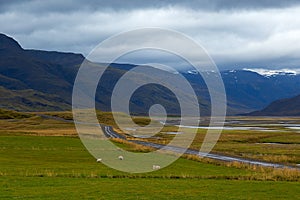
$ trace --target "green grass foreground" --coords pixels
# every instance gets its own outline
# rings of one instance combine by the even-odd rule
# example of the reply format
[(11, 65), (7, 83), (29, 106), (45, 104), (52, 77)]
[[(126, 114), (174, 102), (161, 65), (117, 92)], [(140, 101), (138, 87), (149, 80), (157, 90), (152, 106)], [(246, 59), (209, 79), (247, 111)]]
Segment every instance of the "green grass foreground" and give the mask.
[(76, 178), (55, 178), (45, 177), (41, 178), (37, 177), (27, 178), (22, 177), (10, 178), (6, 177), (1, 179), (1, 185), (2, 191), (0, 195), (1, 199), (10, 199), (14, 198), (21, 199), (181, 199), (246, 199), (299, 199), (299, 183), (293, 182), (272, 182), (250, 181), (209, 180), (201, 179), (141, 179), (132, 179), (128, 178), (120, 179), (98, 179)]
[(143, 174), (130, 174), (117, 171), (96, 162), (94, 158), (87, 152), (79, 139), (74, 137), (55, 137), (45, 136), (11, 135), (1, 134), (0, 139), (0, 199), (117, 199), (216, 199), (220, 198), (225, 199), (298, 199), (299, 189), (300, 183), (296, 181), (261, 181), (249, 180), (249, 177), (254, 177), (258, 172), (247, 169), (241, 169), (219, 165), (199, 162), (181, 158), (168, 167), (151, 173)]

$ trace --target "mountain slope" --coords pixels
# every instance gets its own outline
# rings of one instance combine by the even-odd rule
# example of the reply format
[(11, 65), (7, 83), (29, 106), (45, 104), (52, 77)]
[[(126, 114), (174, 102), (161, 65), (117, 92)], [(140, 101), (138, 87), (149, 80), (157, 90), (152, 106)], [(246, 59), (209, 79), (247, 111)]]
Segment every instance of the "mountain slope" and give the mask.
[(252, 71), (244, 70), (233, 70), (229, 71), (222, 71), (222, 77), (225, 85), (228, 101), (233, 102), (237, 102), (241, 103), (249, 108), (257, 110), (265, 107), (269, 104), (275, 100), (279, 99), (288, 98), (292, 97), (300, 93), (300, 75), (281, 74), (272, 76), (265, 76)]
[(0, 101), (1, 105), (0, 108), (23, 111), (49, 111), (66, 110), (70, 110), (71, 108), (70, 104), (58, 95), (52, 94), (43, 93), (35, 90), (30, 89), (18, 90), (10, 90), (0, 86)]
[[(72, 88), (78, 70), (84, 58), (81, 54), (54, 52), (35, 50), (25, 50), (13, 39), (3, 34), (0, 34), (0, 76), (1, 78), (0, 82), (1, 86), (0, 90), (3, 95), (0, 99), (1, 107), (6, 108), (24, 111), (66, 110), (71, 108)], [(157, 86), (146, 86), (143, 91), (137, 91), (133, 97), (130, 106), (132, 113), (148, 114), (148, 109), (151, 105), (160, 103), (164, 105), (169, 114), (179, 114), (180, 112), (176, 98), (165, 88)], [(109, 112), (111, 106), (110, 103), (111, 92), (120, 77), (127, 71), (135, 66), (126, 64), (112, 64), (105, 72), (100, 81), (96, 94), (96, 108)], [(144, 79), (148, 75), (144, 74), (136, 74), (132, 80), (137, 83)], [(207, 115), (207, 103), (201, 100), (202, 109)], [(91, 63), (100, 69), (103, 65), (95, 63)], [(157, 70), (157, 74), (168, 73)], [(184, 95), (189, 97), (189, 94)]]
[[(32, 111), (63, 110), (70, 109), (72, 101), (72, 88), (78, 70), (83, 60), (85, 59), (83, 55), (74, 53), (67, 53), (52, 51), (30, 50), (23, 49), (14, 39), (0, 33), (0, 89), (1, 93), (0, 102), (1, 107), (10, 109)], [(289, 98), (300, 93), (300, 74), (294, 74), (276, 73), (266, 76), (250, 70), (229, 70), (221, 72), (227, 94), (228, 114), (248, 113), (252, 111), (261, 109), (265, 107), (274, 100), (285, 98)], [(130, 108), (133, 113), (148, 114), (148, 109), (151, 105), (160, 103), (165, 105), (170, 114), (179, 114), (180, 110), (175, 97), (168, 89), (157, 85), (144, 86), (142, 91), (138, 89), (131, 100)], [(101, 110), (106, 111), (111, 111), (110, 99), (113, 89), (119, 78), (129, 70), (137, 66), (132, 64), (122, 64), (112, 63), (106, 71), (100, 81), (96, 94), (96, 107)], [(205, 83), (202, 77), (193, 70), (189, 70), (180, 72), (190, 83), (197, 94), (202, 114), (207, 115), (210, 113), (210, 97)], [(172, 78), (175, 82), (178, 75), (167, 71), (156, 69), (155, 73), (151, 74), (153, 81), (163, 75)], [(138, 73), (130, 80), (136, 83), (142, 82), (149, 74)], [(104, 65), (97, 63), (90, 63), (100, 69)], [(190, 96), (184, 91), (182, 91), (186, 97)], [(215, 72), (207, 72), (213, 76)]]
[(254, 116), (300, 116), (300, 95), (297, 96), (292, 98), (283, 99), (272, 102), (270, 105), (263, 109), (259, 111), (254, 111), (256, 112), (249, 113), (249, 115)]
[[(228, 108), (228, 114), (247, 113), (264, 108), (269, 104), (275, 100), (285, 98), (289, 98), (294, 96), (300, 93), (300, 73), (283, 73), (285, 72), (278, 73), (274, 73), (261, 74), (255, 71), (246, 70), (226, 70), (220, 72), (223, 80), (226, 91)], [(204, 81), (197, 73), (196, 71), (190, 70), (186, 70), (182, 72), (187, 79), (195, 86), (196, 90), (202, 91), (202, 92), (206, 90)], [(206, 72), (213, 75), (216, 72)], [(205, 96), (210, 96), (206, 91), (207, 95)], [(265, 70), (266, 73), (270, 70)]]
[(64, 76), (64, 72), (62, 66), (56, 63), (47, 62), (36, 58), (28, 54), (26, 50), (25, 50), (11, 38), (8, 37), (2, 34), (0, 37), (1, 42), (0, 47), (0, 74), (2, 77), (0, 84), (8, 89), (31, 89), (51, 94), (56, 94), (62, 96), (66, 96), (67, 101), (72, 101), (68, 96), (70, 95), (65, 95), (67, 91), (71, 91), (72, 87), (72, 83), (67, 81)]

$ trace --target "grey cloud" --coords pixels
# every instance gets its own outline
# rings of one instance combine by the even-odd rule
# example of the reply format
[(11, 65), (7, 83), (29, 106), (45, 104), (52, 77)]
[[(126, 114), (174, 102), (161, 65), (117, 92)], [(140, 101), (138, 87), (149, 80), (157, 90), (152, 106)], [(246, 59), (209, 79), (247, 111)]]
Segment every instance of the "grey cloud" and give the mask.
[[(0, 1), (0, 31), (15, 38), (26, 48), (79, 52), (87, 55), (99, 42), (112, 35), (124, 31), (147, 26), (154, 27), (170, 28), (184, 33), (192, 38), (205, 47), (219, 66), (226, 68), (233, 66), (249, 67), (264, 66), (298, 66), (300, 56), (295, 53), (300, 51), (299, 43), (300, 39), (300, 12), (300, 5), (296, 7), (297, 1), (235, 1), (231, 0), (223, 1), (218, 0), (212, 1), (160, 1), (156, 0), (150, 1), (80, 1), (63, 0), (45, 1), (38, 0), (26, 1)], [(143, 58), (136, 58), (137, 63), (147, 62), (147, 55)], [(157, 56), (158, 61), (169, 62), (165, 58)]]
[(22, 9), (24, 11), (29, 11), (37, 13), (58, 12), (75, 12), (81, 10), (88, 10), (92, 11), (99, 10), (130, 10), (137, 9), (158, 8), (172, 6), (176, 6), (190, 9), (211, 10), (229, 10), (252, 9), (280, 8), (290, 7), (291, 6), (300, 5), (300, 2), (297, 0), (254, 0), (250, 1), (246, 0), (191, 0), (187, 1), (177, 0), (132, 0), (128, 1), (122, 0), (88, 0), (84, 1), (78, 0), (53, 0), (51, 1), (35, 0), (24, 1), (20, 0), (14, 0), (10, 1), (4, 0), (0, 0), (0, 11), (4, 12), (8, 10), (13, 10), (16, 8)]

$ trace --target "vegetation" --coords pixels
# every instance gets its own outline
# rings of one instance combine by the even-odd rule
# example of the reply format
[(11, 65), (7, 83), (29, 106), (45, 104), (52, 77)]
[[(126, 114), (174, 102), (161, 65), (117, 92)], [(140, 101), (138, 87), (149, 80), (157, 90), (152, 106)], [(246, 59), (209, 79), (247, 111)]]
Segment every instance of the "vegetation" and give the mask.
[[(170, 166), (150, 173), (132, 174), (117, 171), (97, 162), (86, 150), (78, 137), (73, 124), (66, 121), (60, 121), (53, 118), (46, 118), (41, 115), (47, 113), (37, 113), (21, 118), (16, 118), (12, 120), (0, 120), (0, 199), (20, 198), (25, 199), (76, 199), (80, 198), (97, 199), (191, 199), (207, 198), (244, 199), (297, 199), (300, 177), (300, 170), (267, 168), (233, 162), (223, 162), (190, 155), (185, 155)], [(225, 131), (215, 149), (225, 154), (231, 154), (238, 155), (238, 151), (244, 152), (251, 152), (252, 157), (261, 155), (256, 153), (258, 148), (252, 145), (259, 142), (284, 141), (286, 146), (292, 143), (293, 134), (297, 136), (297, 132), (226, 131)], [(256, 144), (264, 146), (265, 154), (269, 154), (272, 161), (279, 151), (289, 159), (294, 155), (296, 160), (286, 162), (293, 162), (298, 159), (299, 154), (297, 149), (299, 144), (295, 136), (293, 149), (283, 148), (281, 150), (274, 147), (268, 149), (266, 144)], [(120, 148), (137, 153), (153, 151), (153, 149), (118, 139), (111, 140)], [(161, 134), (157, 134), (162, 140), (152, 139), (160, 142), (168, 141), (172, 136), (163, 132), (175, 130), (175, 126), (165, 126)], [(50, 115), (70, 120), (71, 112), (55, 112)], [(196, 141), (202, 141), (205, 131), (199, 129), (193, 148), (199, 147)], [(112, 118), (110, 113), (99, 112), (97, 116), (106, 117), (108, 124)], [(144, 119), (138, 119), (142, 124)], [(246, 157), (250, 155), (240, 155)]]
[(119, 147), (127, 151), (136, 152), (140, 152), (145, 153), (150, 152), (156, 150), (153, 148), (141, 145), (131, 142), (129, 142), (129, 141), (117, 138), (113, 138), (113, 139), (110, 140)]
[(52, 94), (43, 93), (32, 89), (10, 90), (4, 87), (0, 86), (0, 92), (1, 94), (0, 99), (1, 107), (14, 110), (23, 111), (31, 111), (35, 110), (44, 111), (66, 110), (71, 109), (71, 108), (70, 104), (60, 97), (58, 95)]
[(146, 126), (150, 124), (151, 120), (149, 118), (135, 117), (134, 116), (133, 120), (135, 123), (141, 126)]
[[(214, 148), (212, 152), (233, 156), (279, 163), (283, 163), (293, 165), (300, 163), (300, 136), (299, 132), (292, 130), (284, 129), (281, 127), (274, 127), (271, 125), (274, 131), (237, 130), (223, 130), (220, 138)], [(33, 135), (40, 135), (57, 136), (61, 135), (66, 136), (77, 136), (77, 133), (72, 123), (57, 120), (49, 118), (49, 119), (38, 116), (39, 115), (44, 114), (53, 116), (69, 120), (73, 119), (72, 116), (72, 112), (48, 112), (38, 113), (38, 115), (19, 113), (20, 116), (26, 115), (31, 115), (32, 117), (13, 120), (13, 121), (0, 120), (1, 128), (0, 133), (5, 133), (9, 130), (12, 133), (25, 133)], [(147, 139), (138, 139), (141, 140), (147, 140), (151, 142), (166, 144), (175, 136), (171, 134), (165, 134), (168, 132), (174, 132), (178, 130), (178, 127), (172, 126), (164, 126), (161, 132), (155, 135), (155, 137)], [(265, 124), (272, 124), (274, 120), (291, 120), (295, 121), (299, 119), (291, 118), (249, 118), (242, 117), (237, 120), (244, 120), (248, 119), (247, 123), (253, 126), (256, 124), (258, 126), (265, 126)], [(97, 116), (100, 122), (116, 127), (114, 120), (111, 112), (107, 112), (97, 111)], [(199, 149), (206, 134), (206, 129), (199, 129), (195, 139), (191, 146), (194, 149)], [(135, 121), (140, 125), (146, 125), (150, 120), (144, 117), (134, 117)], [(117, 127), (116, 131), (123, 133)], [(191, 130), (185, 129), (186, 133)], [(134, 140), (138, 138), (130, 138)], [(144, 151), (148, 151), (146, 148)]]
[[(270, 132), (258, 131), (234, 131), (223, 131), (219, 141), (214, 148), (213, 151), (229, 155), (254, 159), (277, 163), (294, 164), (300, 163), (300, 146), (299, 144), (300, 140), (299, 133), (291, 131), (289, 132), (274, 131)], [(199, 146), (196, 141), (193, 145), (194, 147)], [(293, 141), (290, 139), (293, 138)]]
[(0, 172), (0, 199), (18, 198), (27, 199), (38, 199), (42, 198), (57, 199), (76, 199), (80, 198), (101, 199), (113, 199), (117, 198), (130, 199), (140, 198), (145, 199), (178, 199), (187, 198), (191, 199), (208, 198), (217, 198), (221, 196), (225, 198), (242, 199), (272, 198), (277, 199), (296, 199), (298, 194), (297, 189), (299, 185), (299, 172), (289, 171), (280, 171), (264, 168), (256, 169), (249, 167), (242, 167), (237, 164), (228, 165), (200, 160), (194, 161), (192, 157), (185, 159), (181, 158), (167, 168), (146, 174), (128, 174), (111, 169), (97, 162), (85, 149), (78, 138), (66, 137), (50, 137), (21, 135), (17, 136), (1, 135), (0, 141), (1, 161)]
[(15, 198), (28, 199), (113, 199), (180, 199), (189, 199), (193, 200), (204, 199), (294, 199), (299, 199), (299, 183), (295, 182), (284, 182), (280, 181), (276, 182), (228, 180), (222, 179), (195, 179), (143, 178), (134, 179), (130, 178), (88, 178), (42, 177), (18, 177), (12, 178), (4, 177), (0, 179), (0, 199), (7, 199)]
[(0, 119), (19, 119), (32, 117), (34, 115), (27, 113), (22, 113), (10, 110), (2, 109), (0, 109)]
[[(66, 122), (53, 119), (45, 118), (42, 117), (34, 114), (29, 114), (31, 117), (22, 118), (10, 120), (0, 120), (0, 135), (4, 134), (17, 135), (33, 135), (54, 136), (77, 136), (77, 132), (76, 131), (73, 123)], [(27, 116), (27, 114), (17, 112), (18, 114)]]

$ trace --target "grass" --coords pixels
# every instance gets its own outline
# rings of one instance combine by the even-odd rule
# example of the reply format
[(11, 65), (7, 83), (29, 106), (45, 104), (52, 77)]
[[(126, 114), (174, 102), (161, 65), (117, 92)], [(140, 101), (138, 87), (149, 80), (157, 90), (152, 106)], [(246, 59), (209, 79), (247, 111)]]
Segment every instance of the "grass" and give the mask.
[(18, 112), (10, 110), (2, 109), (0, 109), (0, 119), (17, 119), (28, 118), (33, 116), (33, 114), (25, 113)]
[[(36, 90), (31, 89), (11, 90), (6, 88), (2, 86), (0, 86), (0, 92), (1, 96), (0, 97), (1, 107), (16, 110), (29, 111), (38, 110), (42, 111), (57, 110), (64, 110), (71, 109), (71, 107), (70, 103), (65, 100), (62, 96), (65, 97), (64, 95), (59, 95), (52, 93), (52, 94), (40, 92)], [(37, 78), (39, 77), (35, 76), (33, 77)]]
[(274, 179), (275, 176), (283, 177), (281, 174), (275, 174), (271, 177), (265, 177), (265, 179), (257, 179), (264, 174), (270, 176), (274, 173), (264, 172), (238, 166), (229, 166), (213, 163), (195, 161), (191, 158), (187, 159), (181, 158), (171, 165), (161, 170), (145, 174), (130, 174), (117, 171), (109, 168), (95, 161), (85, 149), (78, 138), (68, 137), (35, 136), (21, 135), (17, 136), (5, 135), (0, 135), (0, 199), (10, 199), (14, 198), (29, 199), (123, 199), (190, 199), (209, 198), (240, 199), (298, 199), (298, 194), (299, 182), (291, 181), (280, 181), (280, 179)]
[[(73, 136), (77, 136), (77, 132), (76, 132), (74, 124), (67, 122), (51, 119), (44, 118), (39, 116), (34, 113), (24, 113), (13, 111), (9, 111), (0, 109), (0, 134), (13, 134), (18, 135), (22, 134), (33, 135), (37, 135), (62, 136), (66, 135)], [(69, 112), (50, 112), (54, 115), (57, 113), (64, 114), (68, 115), (72, 113)], [(10, 117), (5, 117), (9, 114), (11, 116), (15, 116), (14, 118)]]
[[(264, 161), (288, 164), (291, 165), (300, 164), (300, 132), (294, 131), (280, 131), (282, 130), (274, 131), (267, 131), (245, 130), (223, 130), (221, 135), (217, 143), (213, 148), (212, 152), (226, 155), (247, 158), (252, 159), (256, 159)], [(192, 149), (200, 149), (202, 143), (207, 131), (204, 129), (199, 129), (197, 134), (191, 146)], [(151, 139), (152, 142), (167, 143), (175, 136), (161, 133), (156, 135), (162, 138), (158, 139)], [(165, 127), (162, 131), (176, 131), (174, 127)], [(185, 132), (191, 131), (189, 129), (185, 129)]]
[[(113, 116), (111, 112), (106, 112), (97, 110), (96, 112), (97, 116), (98, 119), (101, 124), (116, 126)], [(71, 111), (62, 111), (58, 112), (39, 112), (36, 114), (42, 114), (57, 117), (62, 118), (68, 120), (73, 120), (73, 115)], [(148, 125), (151, 121), (149, 118), (145, 117), (132, 117), (132, 120), (137, 124), (141, 126), (144, 126)], [(121, 117), (122, 116), (130, 117), (122, 113), (115, 113)]]
[(117, 138), (114, 138), (110, 140), (112, 141), (112, 142), (119, 147), (127, 151), (136, 152), (145, 153), (150, 152), (155, 150), (154, 148), (148, 147), (131, 142), (129, 142), (129, 141)]
[[(28, 117), (0, 120), (0, 199), (10, 199), (14, 198), (25, 199), (133, 199), (263, 199), (299, 199), (300, 174), (298, 170), (264, 168), (235, 162), (229, 163), (188, 155), (184, 156), (168, 167), (150, 173), (132, 174), (117, 171), (97, 162), (86, 150), (77, 136), (73, 124), (52, 119), (47, 119), (35, 115)], [(276, 157), (278, 162), (296, 163), (299, 159), (298, 133), (293, 131), (287, 132), (235, 131), (224, 131), (214, 151), (219, 151), (225, 154), (236, 155), (260, 159), (268, 159), (273, 162)], [(122, 140), (114, 139), (113, 141), (119, 148), (138, 153), (151, 151), (151, 149)], [(205, 134), (205, 130), (199, 130), (194, 145), (195, 149)], [(167, 141), (174, 136), (160, 133), (161, 141)], [(284, 143), (280, 145), (256, 144), (257, 143), (274, 141)], [(70, 112), (59, 113), (52, 113), (60, 118), (63, 114), (65, 119), (70, 116)], [(111, 117), (110, 113), (102, 113), (102, 117), (110, 123)], [(177, 127), (165, 126), (164, 132), (173, 131)], [(146, 125), (144, 119), (137, 118), (137, 122)]]
[[(287, 131), (283, 130), (273, 131), (268, 132), (264, 131), (244, 130), (223, 130), (222, 134), (213, 150), (213, 152), (227, 155), (247, 158), (293, 165), (300, 163), (300, 133), (294, 130)], [(0, 120), (0, 124), (1, 128), (0, 133), (20, 134), (58, 136), (77, 136), (77, 133), (73, 124), (67, 122), (59, 121), (52, 119), (47, 119), (37, 116), (33, 116), (28, 118)], [(174, 136), (165, 132), (174, 132), (178, 130), (178, 127), (172, 126), (164, 126), (161, 133), (155, 134), (156, 138), (146, 139), (152, 142), (167, 144)], [(244, 118), (241, 117), (237, 119), (253, 125), (270, 121), (272, 125), (277, 118)], [(112, 114), (109, 112), (105, 112), (97, 111), (98, 120), (109, 125), (114, 125)], [(200, 149), (207, 130), (199, 129), (191, 148)], [(40, 113), (67, 119), (72, 119), (72, 112), (54, 112)], [(134, 117), (134, 120), (142, 126), (146, 125), (150, 122), (148, 118)], [(298, 118), (278, 118), (281, 121), (291, 120), (297, 122)], [(278, 144), (263, 144), (265, 143), (280, 143)], [(119, 129), (115, 129), (119, 132), (122, 133)], [(142, 151), (148, 151), (146, 148)], [(189, 128), (184, 131), (188, 132)], [(230, 120), (234, 120), (234, 118), (230, 118)]]
[[(52, 172), (53, 176), (80, 177), (90, 177), (92, 172), (100, 177), (119, 176), (125, 176), (129, 177), (136, 176), (159, 176), (164, 177), (175, 176), (179, 176), (183, 175), (193, 177), (208, 176), (222, 176), (225, 174), (229, 176), (238, 176), (251, 174), (251, 172), (212, 165), (205, 163), (198, 163), (190, 160), (180, 159), (179, 162), (169, 167), (151, 174), (143, 174), (135, 175), (116, 171), (96, 162), (94, 158), (89, 154), (81, 143), (80, 139), (70, 137), (32, 136), (18, 136), (2, 135), (0, 141), (1, 163), (5, 163), (1, 167), (1, 174), (15, 176), (13, 175), (28, 176), (47, 176), (48, 172)], [(178, 168), (182, 168), (179, 174), (178, 172)]]
[[(257, 159), (272, 162), (290, 164), (295, 164), (300, 163), (300, 144), (299, 146), (300, 138), (300, 133), (291, 131), (287, 132), (277, 131), (268, 132), (258, 131), (223, 131), (220, 139), (214, 148), (213, 151), (231, 155), (244, 157), (252, 159)], [(264, 144), (266, 143), (279, 143), (277, 144)]]
[[(291, 164), (291, 165), (300, 163), (300, 133), (296, 131), (283, 131), (281, 130), (268, 132), (264, 131), (244, 130), (223, 130), (221, 136), (212, 152), (228, 155), (253, 159), (258, 159), (264, 161)], [(52, 119), (47, 119), (37, 116), (33, 116), (29, 118), (16, 119), (10, 120), (0, 120), (0, 125), (2, 129), (0, 133), (5, 133), (9, 131), (11, 133), (25, 133), (30, 135), (67, 136), (77, 136), (77, 133), (72, 123), (65, 122)], [(148, 141), (166, 144), (175, 136), (170, 134), (163, 134), (166, 132), (173, 132), (178, 130), (178, 127), (172, 126), (165, 126), (161, 132), (161, 133), (156, 134), (157, 138), (148, 139)], [(191, 148), (199, 149), (207, 131), (203, 129), (199, 129)], [(110, 125), (114, 125), (112, 114), (108, 112), (102, 112), (98, 111), (97, 114), (98, 118)], [(43, 114), (50, 115), (66, 119), (72, 119), (72, 112), (48, 112)], [(136, 122), (143, 126), (149, 124), (149, 119), (139, 117), (135, 117)], [(261, 122), (261, 118), (256, 119), (252, 117), (250, 123), (258, 122), (257, 121)], [(281, 143), (279, 144), (263, 144), (265, 143)], [(265, 117), (263, 121), (269, 121)], [(279, 120), (284, 121), (284, 117)], [(148, 151), (146, 148), (142, 151)], [(117, 131), (122, 132), (118, 128)], [(288, 120), (292, 120), (289, 117)], [(185, 131), (189, 131), (187, 128)]]
[(127, 178), (119, 179), (96, 179), (74, 178), (66, 178), (36, 177), (31, 178), (17, 177), (14, 179), (6, 178), (0, 179), (1, 188), (0, 199), (7, 199), (15, 198), (22, 199), (109, 199), (295, 199), (299, 199), (299, 183), (293, 182), (273, 182), (251, 181), (212, 180), (206, 179), (202, 180), (196, 179), (134, 179)]

